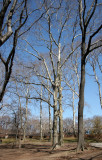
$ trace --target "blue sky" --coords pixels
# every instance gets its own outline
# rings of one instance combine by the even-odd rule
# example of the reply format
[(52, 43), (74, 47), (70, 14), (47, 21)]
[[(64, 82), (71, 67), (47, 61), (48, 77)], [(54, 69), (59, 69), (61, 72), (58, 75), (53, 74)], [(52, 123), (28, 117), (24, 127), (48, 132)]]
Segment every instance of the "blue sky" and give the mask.
[(86, 75), (86, 79), (85, 94), (85, 99), (86, 101), (89, 105), (89, 107), (87, 107), (84, 109), (84, 113), (86, 117), (91, 117), (95, 115), (99, 115), (102, 116), (102, 111), (99, 99), (98, 87), (96, 81), (95, 83), (95, 79), (92, 78), (94, 77), (90, 77)]
[[(87, 118), (92, 117), (96, 115), (100, 115), (100, 116), (102, 115), (102, 111), (99, 100), (98, 89), (97, 84), (96, 84), (94, 79), (92, 78), (94, 77), (89, 77), (86, 73), (86, 77), (85, 92), (85, 102), (89, 105), (85, 106), (84, 111), (84, 117)], [(31, 106), (32, 110), (32, 113), (35, 115), (39, 115), (39, 101), (38, 103), (32, 104), (29, 103), (29, 109)], [(69, 107), (67, 107), (63, 113), (63, 118), (72, 118), (72, 109)], [(35, 44), (39, 41), (36, 41), (36, 37), (34, 37), (34, 33), (32, 32), (31, 31), (30, 36), (28, 33), (27, 37), (29, 38), (25, 37), (33, 43)], [(70, 34), (68, 31), (68, 35), (65, 38), (65, 44), (69, 43), (67, 41), (71, 39), (72, 37), (71, 38), (72, 31), (71, 33), (71, 28), (69, 28)], [(27, 56), (24, 56), (21, 57), (21, 53), (23, 53), (23, 55), (24, 55), (24, 53), (22, 51), (24, 49), (20, 50), (19, 50), (17, 54), (19, 53), (20, 55), (20, 59), (22, 59), (22, 61), (24, 61), (29, 60), (25, 57)], [(56, 35), (60, 33), (57, 33), (56, 31), (54, 27), (54, 39), (55, 38), (58, 36), (55, 36), (55, 31), (56, 33)], [(64, 39), (63, 37), (65, 36), (66, 32), (63, 34), (62, 41), (64, 44)], [(42, 49), (43, 48), (43, 51), (41, 52), (45, 52), (44, 47), (41, 47), (42, 48), (38, 50), (41, 51)], [(43, 103), (44, 108), (48, 106), (48, 104)], [(5, 48), (7, 48), (4, 50), (8, 50), (8, 43)], [(88, 70), (90, 72), (91, 72), (87, 66), (86, 71)], [(45, 31), (43, 31), (44, 37), (45, 35)], [(37, 49), (40, 48), (39, 46), (36, 46)], [(22, 45), (23, 44), (25, 43), (20, 43), (21, 47)], [(45, 23), (43, 27), (47, 26), (45, 25)], [(47, 113), (47, 111), (49, 110), (45, 109)], [(24, 47), (27, 47), (25, 44)], [(58, 31), (58, 27), (57, 25), (57, 29)], [(37, 28), (38, 30), (39, 32), (39, 28)], [(31, 35), (33, 35), (32, 37), (31, 39)], [(46, 34), (46, 38), (48, 38), (47, 36)], [(30, 50), (28, 51), (31, 51), (31, 47)], [(71, 22), (70, 22), (71, 24), (73, 23)], [(32, 18), (31, 21), (32, 23)], [(77, 103), (76, 104), (77, 106)], [(77, 114), (76, 115), (77, 117)], [(26, 52), (25, 55), (26, 53), (27, 54)]]

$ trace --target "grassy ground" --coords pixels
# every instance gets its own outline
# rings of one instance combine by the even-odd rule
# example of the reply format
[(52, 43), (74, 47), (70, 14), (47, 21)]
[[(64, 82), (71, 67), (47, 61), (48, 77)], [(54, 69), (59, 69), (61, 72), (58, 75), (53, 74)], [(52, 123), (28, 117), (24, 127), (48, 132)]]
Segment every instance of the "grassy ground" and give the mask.
[(17, 141), (13, 138), (9, 138), (5, 139), (2, 139), (2, 143), (4, 144), (7, 143), (11, 143)]
[[(77, 142), (77, 138), (73, 137), (65, 137), (64, 139), (64, 143), (70, 143)], [(6, 139), (2, 139), (2, 143), (4, 144), (8, 143), (12, 143), (16, 142), (16, 139), (12, 138), (8, 138)], [(50, 140), (46, 139), (41, 140), (37, 139), (29, 138), (30, 139), (26, 139), (26, 141), (33, 142), (47, 142)], [(98, 141), (92, 138), (85, 138), (85, 142), (88, 143), (92, 143), (93, 142), (94, 143)], [(102, 139), (101, 139), (97, 142), (102, 142)]]
[[(14, 138), (9, 138), (5, 139), (2, 139), (2, 144), (11, 143), (12, 143), (16, 142), (16, 139)], [(42, 140), (30, 138), (28, 139), (27, 137), (26, 141), (33, 142), (48, 142), (48, 139), (44, 139)], [(18, 142), (19, 140), (20, 139), (17, 140)]]

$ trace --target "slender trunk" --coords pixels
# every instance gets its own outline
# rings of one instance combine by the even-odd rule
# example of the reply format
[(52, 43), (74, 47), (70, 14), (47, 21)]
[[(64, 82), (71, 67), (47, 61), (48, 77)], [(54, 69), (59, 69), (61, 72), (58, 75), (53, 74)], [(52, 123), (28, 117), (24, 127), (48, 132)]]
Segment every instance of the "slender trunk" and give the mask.
[[(49, 141), (52, 141), (52, 128), (51, 115), (51, 111), (50, 102), (50, 98), (51, 96), (49, 91), (48, 93), (48, 99), (49, 105), (48, 103), (49, 113)], [(49, 87), (49, 80), (48, 82), (48, 89)]]
[(76, 137), (75, 126), (75, 111), (73, 111), (73, 133), (74, 137)]
[(75, 128), (75, 115), (74, 102), (74, 91), (73, 94), (73, 100), (72, 104), (73, 112), (73, 133), (74, 137), (76, 137)]
[(61, 65), (61, 54), (60, 56), (61, 52), (60, 54), (61, 46), (59, 42), (59, 53), (57, 67), (58, 76), (57, 74), (58, 78), (59, 85), (58, 85), (59, 99), (59, 145), (62, 145), (63, 143), (63, 119), (62, 112), (63, 114), (62, 105), (62, 91), (61, 82), (62, 78)]
[(26, 109), (25, 120), (24, 131), (23, 136), (23, 140), (27, 139), (26, 138), (26, 134), (27, 124), (27, 118), (28, 106), (28, 97), (26, 97)]
[[(52, 141), (52, 129), (51, 116), (51, 108), (49, 104), (49, 135), (50, 133), (49, 137), (49, 141)], [(48, 97), (50, 103), (50, 93), (48, 93), (49, 94)]]
[(77, 151), (82, 150), (83, 152), (84, 148), (84, 135), (83, 120), (83, 116), (84, 102), (84, 95), (85, 81), (85, 58), (84, 60), (82, 56), (81, 65), (81, 75), (80, 90), (79, 97), (78, 112), (78, 138)]
[(22, 129), (23, 128), (22, 125), (22, 110), (21, 106), (20, 97), (19, 98), (20, 110), (19, 109), (20, 119), (20, 124), (19, 137), (19, 148), (21, 148), (21, 141)]
[(54, 111), (53, 124), (53, 145), (54, 147), (57, 143), (58, 145), (58, 140), (57, 127), (58, 111), (57, 110), (57, 99), (58, 89), (55, 85), (54, 94)]
[[(42, 100), (40, 100), (40, 140), (44, 139), (43, 138), (42, 133)], [(41, 99), (42, 97), (42, 85), (41, 87)]]
[(49, 141), (52, 141), (52, 129), (51, 116), (51, 109), (49, 104), (49, 133), (50, 131)]

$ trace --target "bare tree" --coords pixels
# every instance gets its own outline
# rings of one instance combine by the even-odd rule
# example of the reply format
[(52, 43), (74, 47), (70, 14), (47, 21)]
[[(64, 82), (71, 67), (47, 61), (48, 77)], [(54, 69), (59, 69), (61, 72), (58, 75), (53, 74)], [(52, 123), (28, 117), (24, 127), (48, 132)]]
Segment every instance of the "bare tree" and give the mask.
[[(98, 7), (98, 1), (96, 0), (91, 1), (90, 7), (88, 6), (87, 5), (88, 1), (87, 3), (86, 0), (78, 0), (79, 8), (79, 17), (81, 33), (82, 34), (81, 38), (81, 74), (80, 87), (79, 96), (78, 113), (78, 140), (77, 151), (82, 150), (84, 150), (84, 137), (83, 120), (83, 115), (84, 101), (84, 97), (85, 79), (85, 71), (86, 59), (89, 54), (94, 50), (98, 48), (102, 45), (101, 43), (101, 39), (95, 41), (94, 38), (100, 31), (102, 27), (101, 21), (98, 25), (97, 23), (97, 27), (92, 26), (94, 21), (94, 16), (97, 14), (98, 17), (97, 11)], [(91, 28), (91, 33), (90, 30), (90, 26)]]
[[(39, 29), (36, 31), (37, 35), (38, 44), (42, 46), (42, 42), (47, 49), (46, 49), (48, 54), (44, 54), (40, 51), (36, 49), (35, 48), (34, 44), (30, 43), (29, 41), (25, 39), (27, 45), (31, 48), (32, 52), (31, 52), (26, 49), (23, 49), (27, 52), (38, 59), (39, 61), (39, 65), (43, 64), (42, 65), (44, 69), (44, 75), (41, 69), (36, 68), (36, 65), (34, 65), (34, 70), (39, 80), (40, 78), (40, 84), (37, 85), (41, 85), (52, 95), (53, 99), (53, 106), (51, 103), (50, 106), (52, 106), (54, 110), (53, 129), (53, 145), (55, 148), (57, 143), (61, 145), (63, 141), (63, 133), (62, 108), (62, 88), (61, 84), (62, 78), (62, 68), (67, 61), (73, 53), (78, 47), (79, 45), (71, 50), (72, 51), (67, 53), (69, 54), (63, 59), (62, 59), (64, 51), (66, 47), (68, 42), (62, 43), (62, 38), (65, 33), (69, 33), (67, 31), (68, 21), (70, 18), (71, 10), (67, 10), (67, 8), (66, 7), (65, 12), (61, 12), (64, 10), (65, 4), (70, 6), (70, 3), (65, 2), (61, 1), (61, 5), (59, 2), (59, 7), (54, 6), (54, 3), (51, 3), (51, 7), (49, 9), (49, 3), (44, 3), (44, 7), (46, 11), (46, 14), (41, 21), (40, 20), (37, 26)], [(32, 98), (39, 99), (41, 99), (49, 104), (49, 103), (48, 99), (44, 98), (44, 94), (43, 97), (37, 97), (32, 96)], [(58, 140), (58, 117), (59, 119), (59, 135), (60, 135)], [(49, 88), (47, 84), (47, 80), (49, 81), (50, 89)], [(75, 37), (72, 37), (74, 42)], [(61, 9), (62, 2), (63, 4), (62, 8)], [(45, 33), (47, 36), (44, 37)], [(59, 14), (59, 16), (55, 15)], [(55, 35), (55, 31), (56, 29), (56, 33)], [(54, 18), (54, 23), (53, 21)]]
[[(21, 29), (25, 24), (27, 20), (28, 16), (27, 9), (27, 0), (23, 0), (20, 2), (17, 0), (13, 0), (11, 3), (11, 0), (5, 0), (4, 2), (3, 0), (2, 7), (0, 13), (0, 46), (4, 47), (4, 45), (3, 45), (11, 36), (12, 34), (13, 39), (11, 51), (9, 53), (5, 61), (5, 55), (4, 53), (4, 58), (1, 52), (0, 55), (0, 59), (3, 65), (5, 70), (4, 69), (5, 74), (4, 77), (0, 77), (3, 79), (2, 84), (2, 86), (0, 92), (0, 102), (1, 102), (5, 92), (6, 87), (9, 81), (11, 75), (13, 63), (16, 49), (17, 43), (17, 41), (19, 37), (19, 33)], [(18, 13), (19, 7), (21, 8), (19, 12), (19, 15), (16, 16), (17, 11)], [(12, 22), (12, 18), (13, 20), (15, 16), (16, 18), (16, 19), (13, 24)], [(6, 30), (7, 27), (7, 32)]]
[[(20, 37), (29, 31), (43, 16), (46, 12), (41, 11), (41, 8), (43, 8), (43, 1), (37, 6), (36, 1), (34, 1), (33, 5), (34, 5), (37, 7), (32, 8), (32, 2), (31, 2), (27, 0), (20, 0), (22, 1), (16, 0), (6, 0), (2, 2), (1, 1), (2, 6), (0, 6), (1, 11), (0, 12), (0, 46), (4, 49), (6, 45), (8, 45), (10, 49), (6, 51), (8, 52), (6, 53), (1, 53), (1, 50), (0, 53), (0, 63), (2, 63), (4, 74), (2, 78), (1, 76), (0, 83), (0, 102), (1, 102), (5, 92), (7, 84), (8, 84), (12, 71), (13, 64), (18, 41)], [(30, 20), (30, 19), (33, 16), (34, 21), (33, 24)], [(11, 44), (9, 46), (9, 42), (10, 40)]]

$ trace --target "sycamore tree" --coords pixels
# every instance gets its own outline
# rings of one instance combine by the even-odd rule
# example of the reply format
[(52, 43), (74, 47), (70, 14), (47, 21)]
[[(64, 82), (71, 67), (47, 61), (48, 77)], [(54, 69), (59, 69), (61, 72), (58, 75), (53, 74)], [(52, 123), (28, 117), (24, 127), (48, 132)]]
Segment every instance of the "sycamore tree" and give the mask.
[[(74, 22), (70, 19), (74, 16), (74, 12), (72, 12), (71, 8), (73, 7), (73, 3), (62, 1), (56, 5), (56, 3), (48, 3), (51, 1), (45, 1), (44, 5), (46, 13), (44, 17), (37, 24), (36, 35), (36, 39), (35, 41), (31, 41), (26, 39), (24, 39), (27, 45), (26, 46), (24, 50), (24, 51), (29, 53), (31, 55), (39, 60), (39, 65), (37, 65), (41, 67), (37, 67), (35, 64), (35, 59), (34, 62), (33, 69), (40, 82), (40, 84), (35, 83), (35, 85), (41, 85), (52, 95), (53, 99), (53, 105), (51, 102), (50, 104), (53, 108), (54, 112), (53, 127), (53, 144), (54, 148), (57, 144), (62, 144), (63, 140), (63, 128), (62, 111), (63, 113), (62, 106), (62, 70), (64, 65), (73, 53), (78, 47), (74, 46), (72, 50), (70, 47), (66, 47), (71, 43), (71, 45), (74, 41), (75, 37), (73, 37), (69, 31), (68, 33), (68, 27), (69, 23), (73, 28)], [(41, 95), (39, 98), (48, 103), (49, 103), (48, 99), (46, 100), (43, 95), (41, 99)], [(58, 137), (58, 133), (57, 135), (58, 127), (58, 117), (59, 119), (59, 140)], [(67, 40), (68, 36), (70, 36), (71, 42)], [(39, 99), (36, 97), (32, 96), (32, 98), (34, 98)], [(47, 81), (49, 81), (49, 86), (47, 82)], [(44, 51), (46, 53), (43, 53), (43, 49)], [(34, 84), (33, 81), (32, 84)]]

